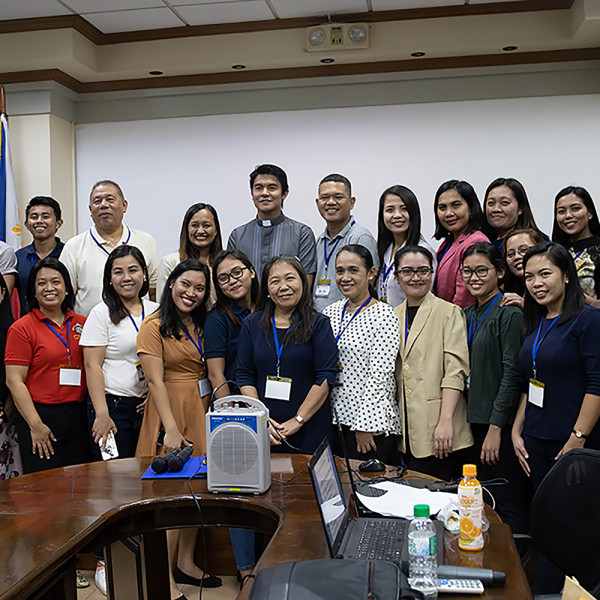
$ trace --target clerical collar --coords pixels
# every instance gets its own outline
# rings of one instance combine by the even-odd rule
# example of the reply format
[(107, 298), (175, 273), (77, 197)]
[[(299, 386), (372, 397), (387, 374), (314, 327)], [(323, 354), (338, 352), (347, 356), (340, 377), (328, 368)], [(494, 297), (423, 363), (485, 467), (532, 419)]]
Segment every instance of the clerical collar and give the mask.
[(281, 214), (274, 218), (275, 219), (267, 220), (262, 220), (259, 218), (256, 219), (259, 226), (264, 227), (271, 227), (279, 224), (283, 222), (285, 217), (284, 216), (282, 212)]

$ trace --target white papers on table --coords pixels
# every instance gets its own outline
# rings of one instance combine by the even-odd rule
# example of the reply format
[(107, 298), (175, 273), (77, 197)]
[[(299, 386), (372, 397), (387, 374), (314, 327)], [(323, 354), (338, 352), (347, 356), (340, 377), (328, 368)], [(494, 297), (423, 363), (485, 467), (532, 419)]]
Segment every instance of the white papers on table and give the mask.
[(412, 518), (415, 504), (428, 504), (430, 508), (430, 514), (434, 515), (449, 503), (457, 503), (457, 493), (433, 492), (427, 489), (420, 489), (394, 482), (387, 481), (372, 484), (372, 486), (386, 491), (384, 495), (373, 497), (365, 496), (357, 492), (357, 496), (366, 508), (384, 516), (408, 518)]

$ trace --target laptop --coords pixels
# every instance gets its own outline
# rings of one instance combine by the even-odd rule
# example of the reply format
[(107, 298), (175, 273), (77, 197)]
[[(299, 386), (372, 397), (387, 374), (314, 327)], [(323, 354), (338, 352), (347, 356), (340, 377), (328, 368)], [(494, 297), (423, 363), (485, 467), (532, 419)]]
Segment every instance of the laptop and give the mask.
[[(335, 460), (327, 438), (325, 438), (309, 461), (308, 468), (315, 493), (331, 557), (395, 561), (403, 566), (408, 566), (408, 554), (407, 537), (409, 521), (401, 518), (375, 518), (367, 517), (351, 518), (343, 490), (335, 464)], [(434, 520), (438, 539), (438, 565), (443, 563), (443, 525)]]

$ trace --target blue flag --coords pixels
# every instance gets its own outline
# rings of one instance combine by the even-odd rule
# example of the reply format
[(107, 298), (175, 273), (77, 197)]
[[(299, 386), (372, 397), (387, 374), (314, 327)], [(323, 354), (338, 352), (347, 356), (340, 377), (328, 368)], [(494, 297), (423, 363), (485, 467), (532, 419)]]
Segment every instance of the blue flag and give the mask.
[(4, 114), (0, 116), (1, 122), (0, 151), (0, 239), (4, 241), (15, 250), (20, 248), (22, 244), (22, 237), (23, 229), (21, 219), (19, 213), (14, 179), (12, 169), (8, 129), (6, 117)]

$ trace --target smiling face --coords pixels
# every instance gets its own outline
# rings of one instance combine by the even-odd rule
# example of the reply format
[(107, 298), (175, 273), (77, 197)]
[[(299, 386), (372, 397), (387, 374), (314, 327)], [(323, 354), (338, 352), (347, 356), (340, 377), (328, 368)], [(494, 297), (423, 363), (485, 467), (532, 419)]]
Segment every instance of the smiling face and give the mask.
[(519, 207), (518, 202), (511, 189), (505, 185), (501, 185), (492, 189), (489, 193), (486, 199), (485, 206), (486, 217), (488, 222), (498, 233), (498, 237), (502, 237), (516, 225), (519, 217), (522, 213), (522, 209)]
[(249, 268), (236, 258), (228, 257), (223, 260), (217, 267), (216, 275), (219, 287), (223, 292), (225, 296), (240, 304), (251, 297), (251, 288), (253, 280), (256, 276), (253, 268)]
[(54, 237), (57, 231), (63, 223), (62, 219), (57, 219), (55, 212), (51, 207), (43, 205), (35, 205), (30, 208), (29, 213), (25, 222), (26, 227), (36, 241), (41, 242)]
[(394, 235), (395, 239), (400, 238), (405, 239), (410, 225), (410, 216), (403, 199), (394, 194), (387, 194), (384, 200), (383, 213), (383, 219), (385, 227)]
[(114, 289), (124, 302), (138, 297), (144, 281), (144, 273), (140, 264), (131, 254), (114, 260), (111, 270), (111, 283)]
[(256, 177), (252, 186), (252, 195), (253, 201), (258, 213), (258, 218), (262, 220), (269, 220), (275, 218), (281, 214), (283, 202), (287, 196), (288, 192), (283, 193), (281, 184), (275, 175), (261, 174)]
[(472, 254), (464, 259), (463, 264), (462, 276), (468, 291), (477, 299), (479, 304), (482, 304), (498, 293), (499, 279), (504, 275), (503, 271), (498, 272), (486, 255)]
[(414, 252), (410, 252), (401, 257), (398, 269), (395, 275), (398, 283), (406, 295), (409, 304), (419, 304), (423, 299), (431, 287), (432, 271), (431, 266), (426, 256), (420, 253)]
[(588, 210), (582, 199), (572, 193), (560, 198), (556, 205), (556, 220), (560, 229), (566, 233), (573, 241), (584, 239), (591, 237), (590, 222), (593, 217), (592, 213)]
[(203, 300), (206, 292), (206, 280), (203, 272), (190, 270), (182, 273), (171, 285), (171, 293), (173, 301), (178, 312), (181, 317), (186, 316), (199, 307)]
[(525, 284), (529, 293), (539, 305), (546, 307), (549, 313), (554, 312), (558, 314), (562, 309), (568, 279), (561, 269), (548, 259), (546, 255), (542, 254), (537, 254), (530, 258), (527, 263), (525, 269)]
[(113, 232), (121, 226), (124, 215), (127, 209), (127, 201), (120, 194), (117, 188), (111, 184), (101, 184), (95, 187), (91, 196), (89, 209), (91, 217), (98, 231)]
[(341, 251), (338, 255), (336, 261), (336, 269), (335, 276), (337, 285), (342, 294), (351, 301), (355, 303), (365, 298), (369, 293), (369, 283), (373, 282), (375, 277), (376, 271), (374, 267), (367, 271), (366, 267), (361, 257), (353, 252)]
[(277, 262), (271, 266), (267, 280), (268, 293), (276, 307), (285, 312), (293, 310), (298, 304), (302, 296), (303, 290), (302, 280), (299, 273), (291, 264), (283, 262)]
[(188, 238), (191, 244), (195, 246), (200, 250), (205, 250), (209, 248), (217, 235), (217, 230), (213, 214), (207, 209), (201, 209), (194, 214), (188, 224)]
[(66, 297), (66, 286), (62, 274), (58, 271), (51, 268), (43, 267), (37, 272), (35, 280), (35, 296), (42, 311), (53, 312), (59, 310)]
[(471, 215), (467, 202), (464, 199), (455, 189), (451, 189), (442, 193), (439, 197), (436, 209), (438, 218), (442, 226), (456, 238), (467, 229)]
[(351, 211), (355, 203), (355, 198), (349, 195), (345, 185), (341, 182), (329, 182), (322, 183), (319, 190), (319, 196), (316, 201), (318, 210), (327, 223), (328, 227), (332, 227), (336, 228), (343, 227), (348, 221), (350, 217)]
[(536, 244), (536, 241), (531, 238), (531, 236), (525, 233), (510, 236), (506, 242), (506, 261), (510, 271), (519, 278), (523, 278), (523, 258), (529, 248)]

